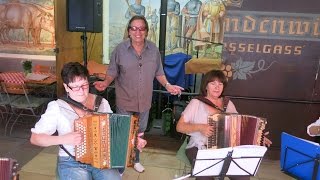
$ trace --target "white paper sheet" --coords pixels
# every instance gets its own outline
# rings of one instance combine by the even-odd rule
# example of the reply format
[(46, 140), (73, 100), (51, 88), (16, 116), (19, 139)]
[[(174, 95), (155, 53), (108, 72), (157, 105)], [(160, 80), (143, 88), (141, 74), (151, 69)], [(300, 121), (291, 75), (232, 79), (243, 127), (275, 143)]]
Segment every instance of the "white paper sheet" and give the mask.
[(40, 81), (45, 79), (49, 77), (48, 75), (41, 74), (29, 73), (28, 75), (27, 73), (26, 79), (31, 80)]
[[(264, 155), (267, 150), (267, 148), (263, 146), (249, 145), (242, 145), (244, 146), (239, 146), (231, 148), (212, 149), (206, 150), (199, 150), (197, 156), (194, 169), (193, 170), (193, 175), (198, 176), (217, 176), (220, 174), (223, 163), (222, 159), (223, 159), (227, 156), (228, 152), (233, 151), (232, 156), (233, 160), (241, 167), (240, 169), (233, 161), (230, 165), (226, 175), (250, 175), (241, 169), (242, 168), (250, 173), (250, 174), (255, 175), (260, 164), (260, 160)], [(212, 167), (200, 173), (199, 172), (211, 166)], [(210, 159), (208, 160), (202, 160), (204, 159)], [(215, 160), (209, 160), (213, 158)]]

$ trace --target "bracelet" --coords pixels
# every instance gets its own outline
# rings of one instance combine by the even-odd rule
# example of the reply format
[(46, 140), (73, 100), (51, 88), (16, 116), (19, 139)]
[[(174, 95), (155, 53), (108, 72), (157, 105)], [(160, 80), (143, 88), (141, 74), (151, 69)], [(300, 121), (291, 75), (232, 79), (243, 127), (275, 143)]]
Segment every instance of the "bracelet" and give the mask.
[(164, 85), (165, 88), (169, 85), (171, 84), (168, 82)]

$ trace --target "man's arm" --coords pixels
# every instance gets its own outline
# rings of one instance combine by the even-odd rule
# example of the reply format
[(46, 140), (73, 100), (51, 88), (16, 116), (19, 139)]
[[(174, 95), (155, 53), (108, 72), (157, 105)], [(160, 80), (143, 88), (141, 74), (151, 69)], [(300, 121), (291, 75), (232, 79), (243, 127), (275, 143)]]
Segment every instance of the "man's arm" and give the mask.
[(156, 78), (161, 85), (169, 92), (174, 95), (181, 94), (181, 90), (185, 90), (181, 87), (176, 85), (171, 85), (166, 78), (165, 75), (159, 75), (161, 76), (156, 76)]
[(97, 81), (93, 83), (95, 84), (93, 84), (98, 91), (103, 91), (111, 84), (114, 79), (115, 78), (106, 74), (104, 81)]

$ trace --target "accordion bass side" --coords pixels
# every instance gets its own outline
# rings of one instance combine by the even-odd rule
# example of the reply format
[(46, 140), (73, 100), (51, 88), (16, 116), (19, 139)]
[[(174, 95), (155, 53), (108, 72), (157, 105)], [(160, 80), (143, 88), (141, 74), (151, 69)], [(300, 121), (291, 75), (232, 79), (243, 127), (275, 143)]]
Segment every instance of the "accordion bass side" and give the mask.
[(79, 145), (75, 147), (75, 154), (76, 160), (86, 164), (90, 164), (94, 167), (101, 169), (122, 168), (132, 166), (135, 156), (134, 148), (137, 142), (138, 122), (138, 117), (134, 116), (115, 114), (94, 114), (92, 115), (86, 116), (75, 121), (75, 131), (83, 133), (83, 142)]
[(242, 145), (261, 145), (262, 140), (263, 136), (263, 132), (267, 123), (266, 119), (254, 116), (249, 115), (229, 114), (217, 114), (208, 116), (208, 124), (213, 126), (214, 131), (212, 136), (208, 137), (207, 144), (208, 149), (212, 148), (214, 149), (218, 148), (231, 147)]
[(19, 175), (17, 174), (19, 165), (15, 159), (7, 158), (0, 157), (0, 180), (17, 180), (19, 179)]

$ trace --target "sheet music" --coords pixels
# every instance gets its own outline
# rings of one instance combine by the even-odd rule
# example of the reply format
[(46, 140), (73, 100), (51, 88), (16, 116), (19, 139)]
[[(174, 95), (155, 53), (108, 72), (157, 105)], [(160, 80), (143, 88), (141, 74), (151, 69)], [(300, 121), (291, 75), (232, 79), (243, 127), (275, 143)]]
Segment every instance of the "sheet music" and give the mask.
[[(241, 145), (243, 146), (238, 146), (233, 148), (233, 152), (232, 157), (235, 162), (241, 167), (247, 171), (251, 174), (255, 175), (256, 174), (255, 170), (257, 169), (257, 165), (259, 167), (261, 162), (260, 160), (264, 155), (267, 150), (267, 148), (263, 146), (249, 145)], [(233, 162), (231, 162), (227, 175), (249, 175), (249, 174), (241, 169)]]
[[(213, 149), (199, 150), (197, 156), (195, 164), (193, 171), (193, 175), (198, 176), (219, 176), (223, 165), (223, 161), (222, 160), (227, 156), (228, 152), (233, 151), (232, 156), (233, 160), (241, 167), (240, 169), (233, 161), (230, 165), (226, 175), (254, 175), (256, 174), (255, 170), (259, 167), (262, 158), (267, 150), (267, 148), (263, 146), (249, 145), (243, 145), (241, 146), (217, 149)], [(242, 168), (251, 173), (249, 174), (241, 169)], [(207, 170), (203, 170), (207, 168)]]
[[(195, 176), (206, 176), (219, 175), (222, 167), (223, 165), (223, 161), (221, 161), (222, 159), (226, 157), (229, 151), (233, 151), (231, 147), (227, 148), (215, 149), (209, 149), (199, 150), (197, 155), (195, 165), (193, 170), (193, 174), (198, 174)], [(212, 167), (200, 173), (199, 172), (210, 166), (212, 166)], [(210, 160), (201, 160), (202, 159), (210, 159)], [(211, 160), (212, 159), (214, 159), (216, 160)]]
[(31, 80), (40, 81), (45, 79), (49, 77), (48, 75), (41, 74), (29, 73), (28, 75), (27, 73), (26, 79)]

